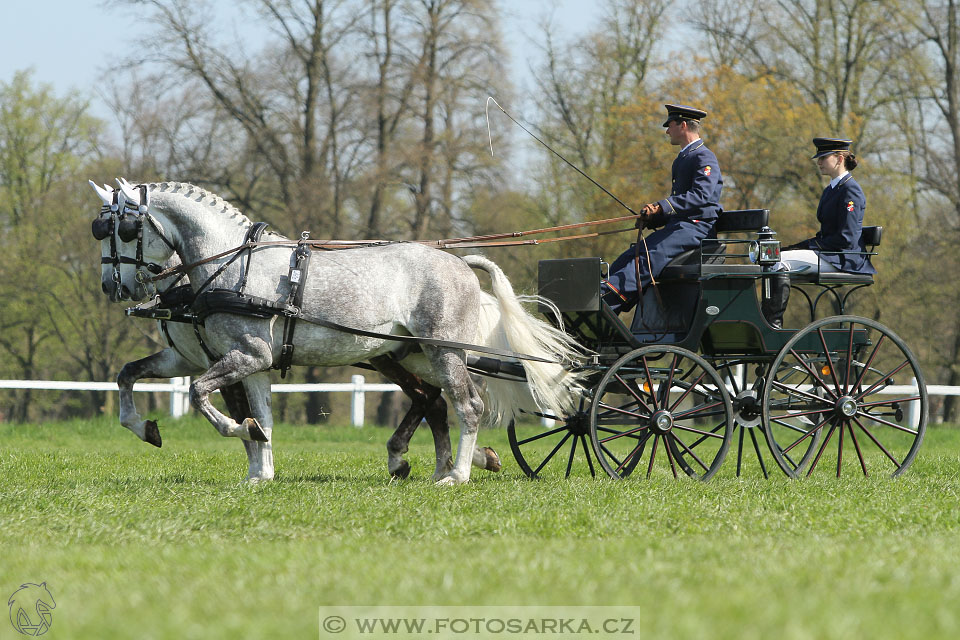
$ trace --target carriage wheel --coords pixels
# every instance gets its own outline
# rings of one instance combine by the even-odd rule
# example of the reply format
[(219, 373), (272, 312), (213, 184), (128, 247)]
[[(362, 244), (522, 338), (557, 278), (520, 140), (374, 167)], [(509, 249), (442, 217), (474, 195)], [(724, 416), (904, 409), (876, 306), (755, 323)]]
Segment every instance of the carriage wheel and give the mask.
[[(733, 446), (736, 451), (736, 476), (739, 477), (754, 466), (749, 461), (755, 457), (760, 471), (764, 478), (769, 478), (768, 466), (769, 456), (765, 459), (762, 450), (766, 448), (766, 438), (762, 420), (762, 396), (765, 366), (754, 362), (737, 359), (716, 362), (716, 368), (731, 395), (735, 421), (737, 429), (733, 439)], [(743, 460), (746, 454), (747, 461)]]
[[(587, 438), (589, 421), (588, 414), (583, 410), (585, 402), (581, 399), (581, 410), (567, 416), (559, 417), (539, 413), (535, 415), (555, 420), (558, 424), (554, 427), (531, 435), (519, 433), (512, 419), (509, 424), (507, 430), (510, 447), (519, 466), (530, 479), (537, 479), (543, 477), (558, 476), (562, 471), (564, 478), (569, 477), (575, 469), (587, 469), (592, 477), (596, 475), (594, 460)], [(576, 455), (579, 447), (580, 456)]]
[[(855, 316), (834, 316), (814, 322), (800, 331), (786, 344), (773, 361), (763, 395), (763, 423), (771, 453), (780, 467), (791, 477), (809, 476), (817, 469), (835, 469), (838, 478), (845, 464), (867, 475), (872, 471), (897, 476), (910, 466), (922, 441), (927, 421), (927, 392), (917, 360), (899, 337), (878, 322)], [(917, 387), (908, 386), (912, 378), (917, 379)]]
[(594, 449), (601, 466), (613, 478), (625, 478), (639, 468), (646, 476), (669, 474), (678, 477), (678, 470), (692, 477), (707, 480), (717, 472), (727, 452), (733, 432), (734, 419), (730, 397), (718, 372), (702, 358), (682, 348), (667, 346), (648, 346), (628, 353), (611, 366), (598, 384), (590, 412), (590, 434)]

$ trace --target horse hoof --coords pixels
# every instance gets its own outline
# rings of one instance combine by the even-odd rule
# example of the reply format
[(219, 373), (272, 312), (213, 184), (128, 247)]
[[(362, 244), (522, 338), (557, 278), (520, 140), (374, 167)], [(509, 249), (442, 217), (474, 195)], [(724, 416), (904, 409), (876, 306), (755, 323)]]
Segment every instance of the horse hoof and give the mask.
[(456, 485), (463, 484), (467, 482), (468, 478), (460, 478), (452, 473), (443, 477), (435, 483), (438, 486), (452, 486)]
[(404, 479), (408, 478), (411, 469), (409, 464), (406, 460), (402, 460), (400, 465), (395, 469), (391, 471), (391, 477), (398, 479)]
[(162, 441), (157, 422), (152, 420), (147, 420), (144, 424), (144, 441), (158, 448), (162, 447)]
[(489, 447), (484, 447), (483, 450), (486, 456), (486, 464), (485, 469), (492, 472), (499, 472), (502, 467), (500, 457), (495, 451), (495, 450)]
[(246, 418), (241, 425), (247, 429), (250, 440), (260, 442), (267, 442), (269, 441), (256, 419), (252, 418)]

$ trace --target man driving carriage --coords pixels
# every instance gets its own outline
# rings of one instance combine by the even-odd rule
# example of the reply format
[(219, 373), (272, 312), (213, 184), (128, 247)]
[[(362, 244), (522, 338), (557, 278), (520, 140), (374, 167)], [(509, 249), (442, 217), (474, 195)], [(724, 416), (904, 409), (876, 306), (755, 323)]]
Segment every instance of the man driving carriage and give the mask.
[[(611, 264), (607, 280), (602, 283), (603, 298), (616, 313), (628, 311), (636, 305), (641, 291), (651, 283), (651, 273), (655, 279), (671, 259), (686, 251), (699, 247), (702, 239), (716, 237), (716, 222), (721, 211), (719, 203), (722, 189), (722, 177), (715, 154), (706, 147), (700, 136), (700, 120), (707, 116), (706, 112), (689, 106), (666, 104), (667, 118), (663, 125), (672, 145), (682, 147), (672, 166), (672, 186), (671, 195), (655, 203), (646, 204), (641, 211), (637, 225), (640, 230), (637, 241)], [(657, 229), (644, 240), (641, 236), (644, 228)]]

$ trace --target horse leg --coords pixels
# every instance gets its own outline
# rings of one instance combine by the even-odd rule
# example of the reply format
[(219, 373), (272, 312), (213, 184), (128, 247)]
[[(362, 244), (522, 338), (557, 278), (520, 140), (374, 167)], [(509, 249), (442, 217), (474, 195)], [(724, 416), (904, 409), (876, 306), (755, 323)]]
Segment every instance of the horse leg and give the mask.
[(255, 418), (249, 417), (239, 423), (218, 411), (209, 401), (209, 393), (240, 381), (251, 375), (264, 371), (272, 364), (272, 356), (267, 349), (260, 349), (265, 352), (258, 354), (256, 348), (245, 351), (236, 348), (229, 351), (205, 372), (194, 379), (190, 387), (190, 399), (192, 404), (217, 430), (223, 436), (266, 442), (268, 438)]
[[(441, 452), (439, 444), (437, 444), (437, 464), (433, 477), (434, 481), (438, 481), (450, 472), (453, 467), (452, 451), (450, 446), (448, 417), (447, 416), (447, 404), (437, 388), (425, 383), (426, 387), (437, 390), (436, 397), (428, 409), (425, 417), (430, 427), (436, 444), (442, 440), (446, 444), (445, 451)], [(500, 458), (493, 448), (476, 445), (473, 452), (472, 466), (492, 472), (498, 472), (501, 468)]]
[[(389, 356), (378, 356), (370, 361), (376, 370), (393, 383), (398, 385), (411, 401), (411, 406), (387, 443), (388, 459), (388, 470), (391, 477), (406, 478), (410, 472), (410, 464), (402, 457), (408, 450), (409, 442), (425, 415), (429, 404), (433, 401), (424, 390), (422, 380), (405, 369)], [(448, 432), (439, 439), (437, 432), (433, 431), (434, 441), (439, 463), (442, 441), (445, 437), (447, 459), (450, 455), (450, 444)]]
[[(252, 415), (246, 391), (242, 383), (235, 383), (224, 387), (220, 390), (226, 406), (231, 417), (237, 422), (241, 422)], [(261, 443), (248, 440), (242, 440), (248, 459), (248, 464), (251, 470), (255, 468), (260, 469), (260, 451)]]
[[(436, 465), (433, 477), (436, 482), (453, 468), (453, 462), (447, 417), (446, 403), (441, 394), (441, 389), (427, 383), (401, 366), (398, 362), (387, 356), (381, 356), (371, 360), (371, 364), (390, 381), (398, 385), (411, 401), (411, 406), (387, 444), (388, 454), (388, 469), (392, 477), (406, 478), (410, 471), (409, 463), (402, 457), (408, 450), (409, 441), (422, 420), (426, 418), (433, 436), (436, 456)], [(473, 456), (473, 465), (486, 470), (499, 471), (501, 467), (499, 457), (493, 449), (488, 447), (476, 447)]]
[(452, 470), (437, 483), (447, 485), (466, 483), (469, 479), (477, 440), (479, 421), (483, 408), (483, 403), (477, 390), (467, 371), (463, 352), (445, 348), (425, 348), (424, 350), (439, 377), (442, 388), (447, 391), (460, 420), (461, 426), (457, 455)]
[(122, 425), (129, 429), (142, 440), (160, 448), (162, 441), (157, 423), (152, 420), (143, 420), (136, 409), (133, 393), (133, 384), (141, 378), (167, 378), (193, 374), (200, 370), (182, 357), (175, 349), (167, 348), (157, 353), (124, 365), (117, 379), (119, 389), (120, 411), (119, 419)]
[(243, 384), (249, 404), (247, 419), (255, 421), (259, 426), (266, 440), (259, 442), (243, 442), (247, 447), (249, 464), (248, 475), (248, 481), (255, 482), (273, 479), (275, 474), (272, 446), (272, 431), (273, 427), (271, 385), (269, 375), (265, 371), (250, 376), (243, 380)]

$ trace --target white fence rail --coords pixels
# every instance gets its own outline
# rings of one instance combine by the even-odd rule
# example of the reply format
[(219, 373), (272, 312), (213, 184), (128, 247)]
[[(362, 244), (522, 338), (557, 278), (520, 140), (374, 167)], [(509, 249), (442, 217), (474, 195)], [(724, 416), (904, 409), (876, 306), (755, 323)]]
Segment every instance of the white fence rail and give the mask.
[[(351, 405), (351, 425), (359, 427), (364, 425), (364, 412), (365, 392), (393, 392), (402, 390), (396, 384), (367, 384), (363, 375), (353, 375), (350, 383), (280, 384), (271, 384), (271, 391), (275, 393), (332, 392), (348, 392), (352, 394)], [(20, 380), (0, 380), (0, 389), (76, 390), (83, 391), (120, 391), (116, 382), (84, 382), (62, 381)], [(183, 416), (189, 409), (189, 378), (174, 378), (168, 383), (135, 383), (133, 388), (134, 392), (165, 392), (170, 394), (170, 412), (173, 417)]]
[[(367, 384), (363, 375), (353, 375), (350, 383), (282, 384), (271, 384), (271, 391), (276, 393), (335, 392), (351, 392), (351, 425), (358, 427), (363, 426), (365, 418), (364, 405), (366, 392), (389, 392), (402, 391), (396, 384)], [(0, 380), (0, 389), (76, 390), (83, 391), (119, 391), (116, 382), (90, 382), (23, 380)], [(135, 383), (133, 391), (138, 392), (165, 392), (170, 394), (170, 414), (174, 417), (183, 416), (189, 409), (189, 378), (174, 378), (168, 383)], [(960, 386), (927, 385), (928, 396), (960, 396)], [(911, 395), (917, 392), (916, 380), (912, 380), (912, 385), (893, 385), (885, 388), (877, 393)], [(915, 426), (920, 422), (916, 409), (917, 402), (908, 402), (907, 407), (909, 423)]]

